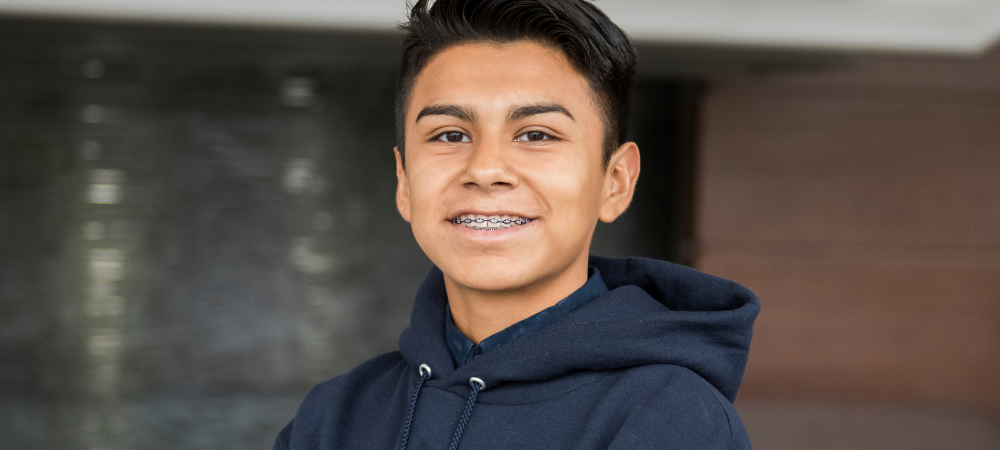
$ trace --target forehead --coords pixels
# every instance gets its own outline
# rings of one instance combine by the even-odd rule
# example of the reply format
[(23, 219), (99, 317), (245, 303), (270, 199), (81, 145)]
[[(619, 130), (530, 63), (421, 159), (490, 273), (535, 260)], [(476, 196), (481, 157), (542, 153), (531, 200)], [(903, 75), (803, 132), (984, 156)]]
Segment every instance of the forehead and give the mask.
[(571, 107), (581, 113), (597, 114), (592, 98), (592, 91), (584, 76), (574, 68), (566, 56), (558, 49), (528, 40), (505, 44), (485, 43), (469, 43), (452, 46), (436, 54), (428, 63), (415, 80), (407, 113), (407, 121), (412, 123), (415, 113), (423, 107), (432, 104), (464, 104), (480, 109), (505, 108), (516, 104), (544, 102), (556, 102)]

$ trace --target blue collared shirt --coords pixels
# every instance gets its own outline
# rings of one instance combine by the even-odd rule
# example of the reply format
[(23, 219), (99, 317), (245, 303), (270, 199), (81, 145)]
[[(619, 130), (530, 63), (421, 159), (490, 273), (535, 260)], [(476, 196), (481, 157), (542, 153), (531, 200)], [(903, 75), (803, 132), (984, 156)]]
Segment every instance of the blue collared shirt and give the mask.
[(455, 325), (449, 308), (446, 308), (445, 333), (448, 347), (455, 365), (456, 369), (482, 354), (515, 338), (538, 331), (556, 319), (563, 316), (609, 291), (596, 267), (589, 267), (590, 275), (585, 284), (574, 292), (554, 305), (503, 330), (491, 336), (476, 344), (466, 337)]

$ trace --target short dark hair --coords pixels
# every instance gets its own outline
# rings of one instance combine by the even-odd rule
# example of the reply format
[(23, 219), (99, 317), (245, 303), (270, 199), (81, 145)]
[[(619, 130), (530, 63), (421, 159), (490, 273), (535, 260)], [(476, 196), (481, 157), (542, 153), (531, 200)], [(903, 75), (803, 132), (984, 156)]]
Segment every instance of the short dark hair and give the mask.
[(407, 22), (401, 25), (404, 35), (400, 72), (397, 81), (395, 103), (396, 139), (400, 154), (404, 154), (405, 118), (410, 92), (417, 76), (434, 55), (454, 45), (477, 42), (506, 43), (533, 41), (558, 48), (587, 80), (593, 92), (604, 125), (603, 158), (605, 166), (616, 149), (626, 141), (631, 92), (635, 73), (636, 51), (628, 36), (601, 11), (587, 0), (437, 0), (429, 7), (429, 0), (418, 0), (410, 9)]

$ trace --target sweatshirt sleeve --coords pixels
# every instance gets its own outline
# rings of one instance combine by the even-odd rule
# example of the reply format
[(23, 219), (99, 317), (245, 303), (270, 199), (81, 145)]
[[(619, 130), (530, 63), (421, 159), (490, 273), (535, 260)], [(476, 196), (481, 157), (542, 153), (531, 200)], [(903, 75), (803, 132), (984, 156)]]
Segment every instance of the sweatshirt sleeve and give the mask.
[(650, 394), (643, 403), (633, 408), (625, 418), (619, 432), (608, 449), (669, 449), (688, 450), (714, 449), (751, 450), (750, 442), (744, 427), (732, 404), (704, 379), (687, 369), (681, 369), (680, 376), (674, 377), (656, 388), (651, 385)]

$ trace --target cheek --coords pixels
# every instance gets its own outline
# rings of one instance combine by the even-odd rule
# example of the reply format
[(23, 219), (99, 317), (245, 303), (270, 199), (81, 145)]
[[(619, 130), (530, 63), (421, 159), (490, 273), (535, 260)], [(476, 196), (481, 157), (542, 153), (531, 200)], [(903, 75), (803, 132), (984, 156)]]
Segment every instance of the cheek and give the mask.
[(538, 191), (544, 200), (549, 210), (550, 219), (557, 229), (553, 230), (557, 235), (566, 234), (559, 239), (573, 239), (575, 232), (579, 229), (588, 233), (597, 219), (602, 181), (598, 174), (583, 167), (577, 167), (572, 170), (562, 170), (555, 173), (549, 172), (545, 175), (537, 178)]
[(424, 171), (411, 169), (409, 176), (409, 182), (410, 212), (411, 222), (416, 232), (419, 225), (426, 223), (434, 214), (435, 204), (434, 199), (439, 197), (435, 193), (435, 179), (427, 176), (431, 173)]
[(453, 185), (455, 177), (453, 169), (436, 164), (427, 164), (427, 161), (416, 161), (409, 178), (411, 228), (417, 240), (434, 241), (440, 240), (447, 227), (441, 227), (448, 212), (450, 194), (449, 187)]
[(446, 187), (451, 177), (450, 173), (454, 171), (448, 164), (441, 164), (441, 161), (421, 155), (421, 158), (415, 158), (409, 171), (410, 186), (411, 192), (419, 192), (419, 196), (422, 202), (427, 202), (433, 200), (435, 195), (439, 194), (443, 187)]

